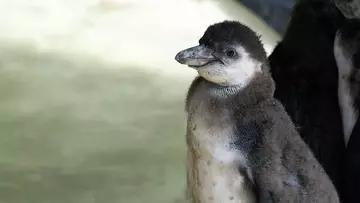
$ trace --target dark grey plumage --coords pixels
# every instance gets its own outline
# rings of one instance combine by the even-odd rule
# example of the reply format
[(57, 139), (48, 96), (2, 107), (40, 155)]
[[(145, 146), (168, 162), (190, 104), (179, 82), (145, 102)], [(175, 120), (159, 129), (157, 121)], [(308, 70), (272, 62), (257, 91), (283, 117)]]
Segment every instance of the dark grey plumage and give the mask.
[(360, 17), (360, 0), (334, 0), (335, 4), (337, 7), (347, 19), (359, 19)]
[(360, 105), (360, 19), (348, 19), (337, 33), (334, 45), (334, 53), (339, 71), (339, 101), (342, 112), (342, 116), (343, 122), (345, 139), (347, 144), (344, 168), (344, 181), (343, 190), (345, 203), (355, 203), (359, 202), (359, 198), (360, 188), (359, 189), (360, 175), (359, 173), (360, 169), (360, 125), (359, 115)]
[(358, 116), (356, 114), (359, 109), (360, 101), (360, 32), (360, 20), (352, 20), (347, 20), (344, 24), (342, 28), (338, 30), (334, 44), (334, 53), (336, 60), (339, 73), (339, 91), (338, 89), (339, 102), (342, 112), (342, 116), (344, 132), (345, 142), (347, 146), (349, 139), (353, 127), (355, 123)]
[[(276, 203), (289, 202), (339, 202), (337, 193), (331, 181), (306, 144), (302, 140), (281, 103), (274, 99), (275, 84), (271, 76), (265, 52), (258, 36), (246, 26), (240, 23), (232, 21), (225, 21), (209, 27), (200, 41), (200, 45), (181, 52), (175, 57), (179, 62), (193, 67), (198, 71), (200, 76), (196, 78), (190, 86), (186, 101), (186, 110), (188, 114), (187, 142), (188, 148), (188, 166), (187, 175), (188, 197), (193, 203), (224, 202), (272, 202)], [(229, 50), (236, 52), (230, 55)], [(235, 76), (228, 73), (236, 73)]]
[(286, 32), (283, 37), (269, 57), (269, 61), (272, 75), (276, 85), (275, 96), (283, 105), (295, 124), (302, 138), (310, 148), (331, 179), (341, 196), (342, 187), (341, 184), (343, 177), (343, 165), (345, 149), (341, 117), (338, 100), (338, 72), (333, 50), (336, 31), (340, 28), (345, 18), (337, 8), (332, 0), (298, 0), (294, 7), (289, 25)]

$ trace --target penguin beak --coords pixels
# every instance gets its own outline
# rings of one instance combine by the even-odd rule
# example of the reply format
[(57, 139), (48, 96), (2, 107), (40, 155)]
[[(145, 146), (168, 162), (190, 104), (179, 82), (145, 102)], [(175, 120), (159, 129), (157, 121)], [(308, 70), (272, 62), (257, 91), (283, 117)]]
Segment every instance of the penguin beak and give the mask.
[(193, 67), (195, 68), (204, 66), (212, 62), (217, 61), (217, 59), (213, 56), (214, 50), (209, 48), (204, 45), (200, 45), (198, 46), (192, 47), (179, 52), (175, 57), (175, 60), (179, 62), (181, 64), (188, 65), (189, 67)]

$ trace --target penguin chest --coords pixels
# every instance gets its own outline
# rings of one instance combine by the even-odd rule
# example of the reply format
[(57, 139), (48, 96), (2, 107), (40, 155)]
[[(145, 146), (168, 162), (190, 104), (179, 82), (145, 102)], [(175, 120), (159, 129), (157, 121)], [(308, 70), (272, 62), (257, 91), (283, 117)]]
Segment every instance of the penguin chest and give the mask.
[(338, 95), (339, 103), (341, 111), (343, 125), (344, 137), (345, 144), (347, 145), (348, 142), (350, 138), (351, 133), (355, 124), (357, 120), (357, 112), (354, 106), (354, 100), (352, 97), (350, 90), (350, 85), (347, 80), (343, 78), (339, 78), (338, 87)]
[(251, 203), (255, 202), (254, 196), (246, 181), (245, 177), (239, 171), (235, 165), (228, 165), (220, 163), (215, 160), (211, 159), (205, 159), (199, 160), (197, 169), (199, 176), (197, 189), (199, 192), (199, 202), (204, 203)]
[(354, 95), (351, 95), (351, 87), (350, 78), (353, 73), (354, 65), (351, 60), (349, 60), (341, 45), (339, 41), (339, 37), (336, 37), (334, 47), (334, 53), (336, 61), (338, 68), (338, 96), (339, 104), (341, 111), (345, 144), (347, 144), (350, 138), (351, 133), (356, 122), (357, 121), (358, 113), (354, 105)]
[(194, 119), (190, 122), (190, 132), (188, 135), (188, 140), (190, 140), (189, 152), (188, 183), (188, 188), (192, 188), (192, 198), (194, 203), (251, 203), (255, 202), (255, 200), (253, 192), (249, 186), (250, 185), (246, 176), (239, 169), (246, 166), (246, 161), (245, 157), (240, 150), (235, 149), (230, 145), (233, 135), (233, 129), (230, 123), (225, 124), (220, 122), (212, 123), (211, 125), (202, 118)]

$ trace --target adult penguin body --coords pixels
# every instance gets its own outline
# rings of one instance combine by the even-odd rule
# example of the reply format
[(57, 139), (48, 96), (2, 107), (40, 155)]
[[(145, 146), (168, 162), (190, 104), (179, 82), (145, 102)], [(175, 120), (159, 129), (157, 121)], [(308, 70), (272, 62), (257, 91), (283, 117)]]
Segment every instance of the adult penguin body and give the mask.
[(344, 203), (358, 203), (359, 199), (358, 195), (360, 192), (359, 182), (360, 182), (360, 124), (359, 116), (360, 104), (360, 1), (358, 0), (347, 1), (335, 0), (336, 5), (346, 18), (345, 22), (341, 28), (337, 32), (336, 38), (334, 41), (334, 54), (336, 59), (339, 75), (339, 81), (338, 97), (341, 109), (344, 134), (344, 139), (346, 147), (345, 161), (344, 182), (343, 186), (344, 198)]
[(345, 159), (344, 183), (343, 187), (345, 202), (348, 203), (357, 203), (360, 201), (358, 195), (360, 191), (359, 183), (360, 179), (360, 120), (358, 119), (360, 106), (360, 20), (348, 20), (344, 25), (337, 33), (336, 39), (334, 43), (334, 54), (337, 61), (339, 72), (339, 99), (342, 115), (345, 140), (345, 144), (347, 145)]

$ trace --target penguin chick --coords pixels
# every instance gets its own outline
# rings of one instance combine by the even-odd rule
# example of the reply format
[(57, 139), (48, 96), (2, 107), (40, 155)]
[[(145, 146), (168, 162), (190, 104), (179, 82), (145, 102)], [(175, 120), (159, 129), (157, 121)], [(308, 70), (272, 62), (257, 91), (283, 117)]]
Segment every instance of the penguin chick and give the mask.
[(343, 27), (337, 31), (336, 37), (334, 43), (334, 54), (336, 61), (338, 69), (338, 95), (339, 101), (342, 117), (344, 136), (345, 144), (347, 145), (349, 141), (351, 133), (358, 118), (358, 110), (360, 106), (360, 20), (353, 19), (345, 22)]
[(345, 17), (348, 19), (356, 19), (360, 18), (360, 0), (334, 0), (334, 2), (336, 6), (344, 16)]
[(269, 69), (266, 53), (260, 40), (256, 33), (246, 26), (236, 21), (225, 21), (209, 26), (199, 41), (199, 45), (179, 52), (174, 58), (180, 63), (195, 69), (199, 74), (190, 86), (186, 101), (186, 111), (188, 115), (186, 139), (188, 148), (187, 167), (187, 197), (193, 203), (236, 203), (269, 202), (279, 203), (286, 202), (323, 202), (332, 203), (339, 202), (337, 193), (332, 183), (306, 144), (302, 140), (280, 102), (273, 98), (275, 87)]
[(339, 89), (339, 102), (341, 109), (345, 139), (347, 145), (345, 157), (344, 171), (343, 175), (344, 183), (343, 187), (344, 199), (346, 203), (356, 203), (360, 201), (358, 195), (360, 191), (359, 185), (360, 177), (359, 173), (360, 169), (359, 156), (360, 158), (360, 120), (358, 119), (359, 115), (360, 101), (360, 20), (352, 19), (354, 20), (347, 20), (344, 24), (342, 28), (338, 30), (334, 44), (334, 51), (339, 73), (338, 85)]

